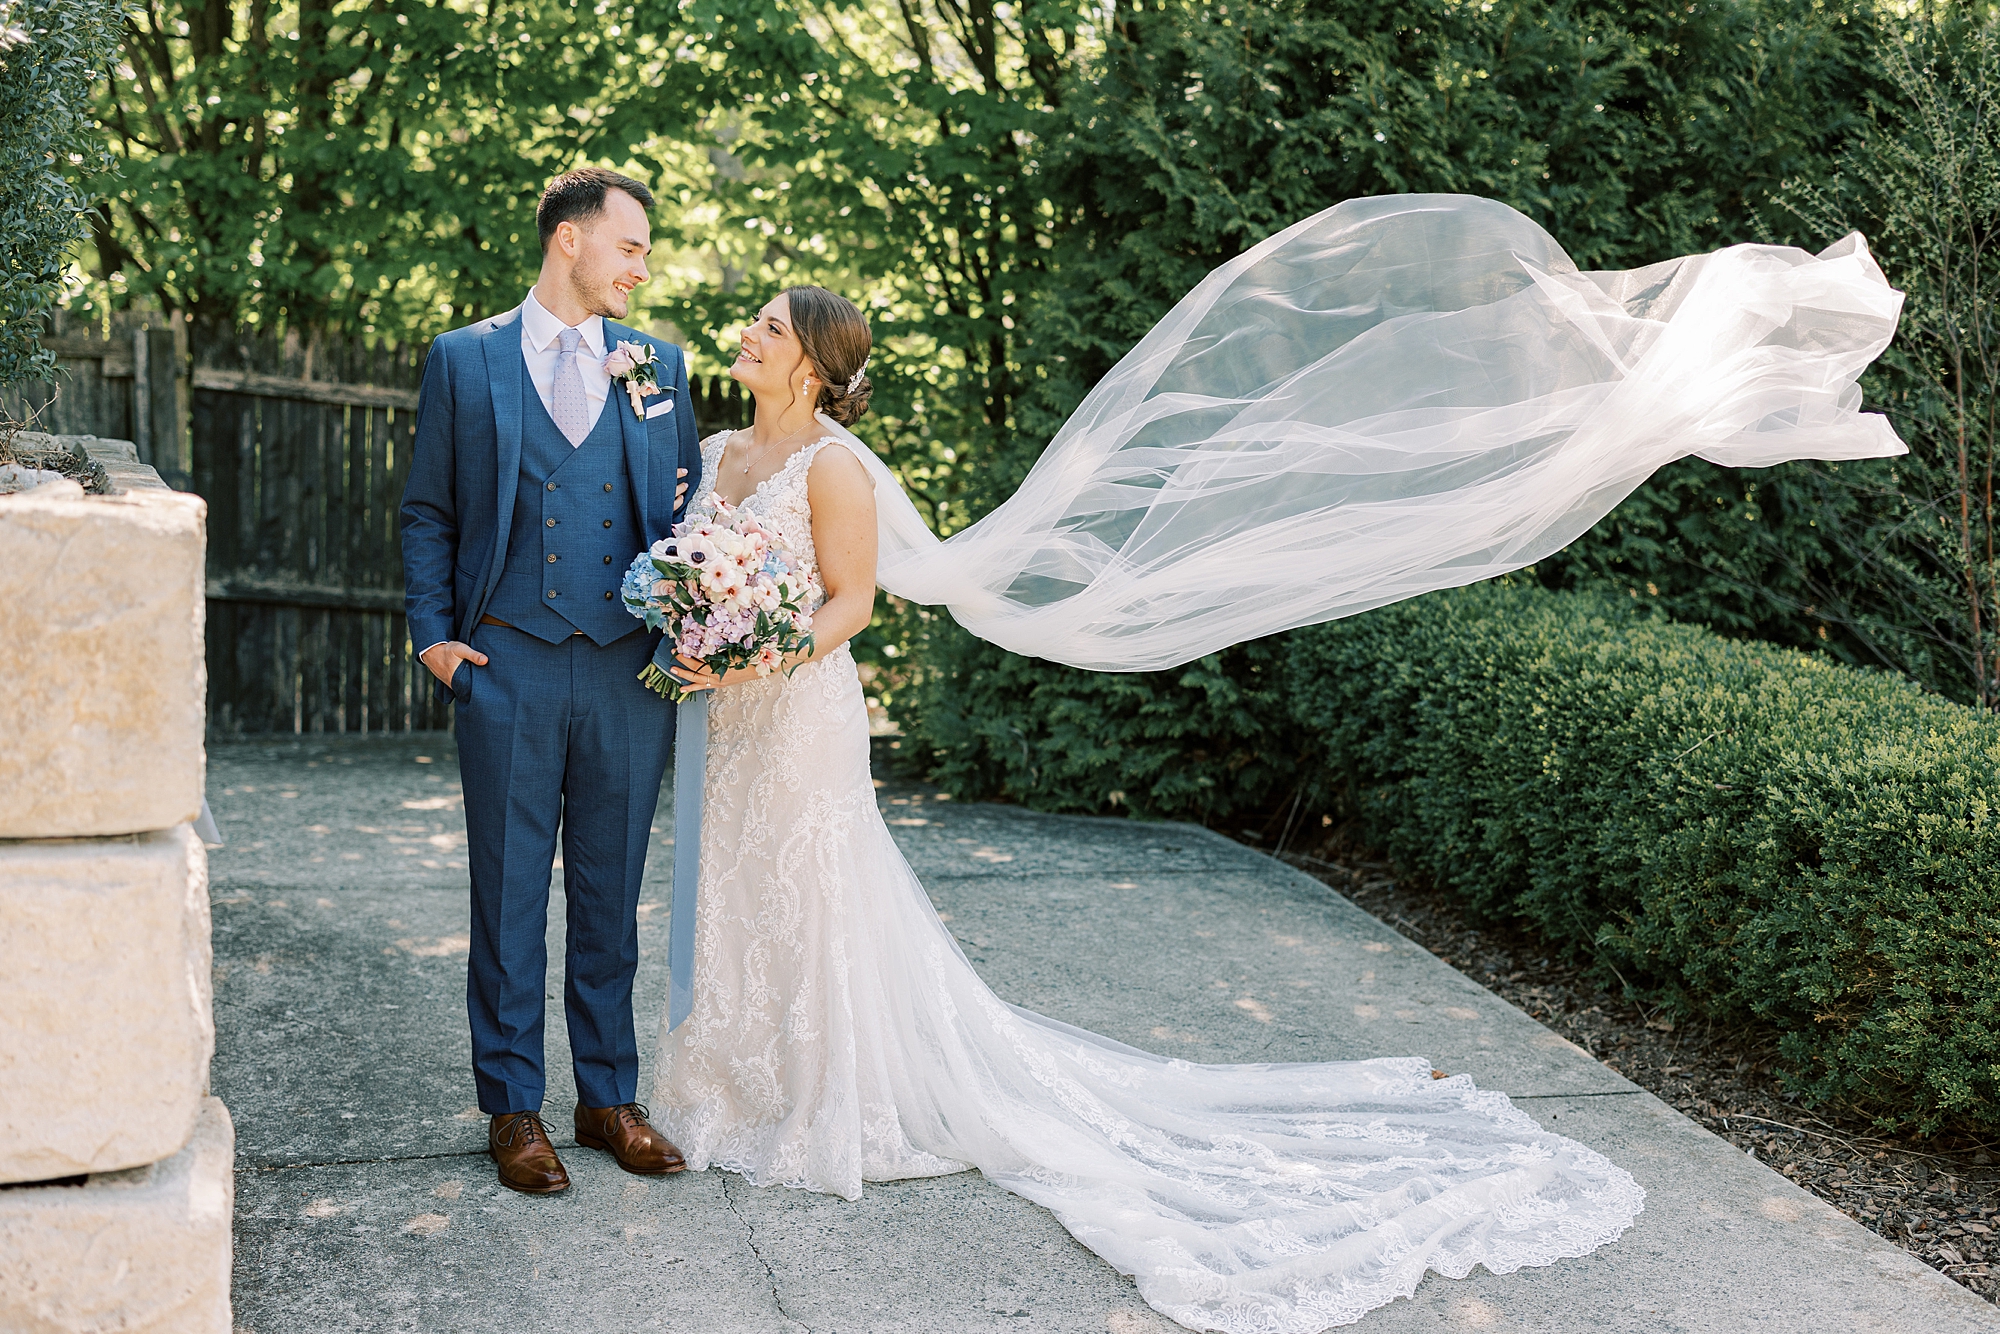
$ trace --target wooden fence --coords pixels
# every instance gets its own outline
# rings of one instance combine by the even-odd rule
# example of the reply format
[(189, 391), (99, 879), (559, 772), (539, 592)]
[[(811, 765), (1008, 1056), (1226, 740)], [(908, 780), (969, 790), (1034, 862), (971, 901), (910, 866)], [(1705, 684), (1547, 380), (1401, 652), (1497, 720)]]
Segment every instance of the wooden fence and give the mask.
[(28, 420), (35, 429), (62, 434), (86, 434), (135, 442), (142, 461), (156, 468), (169, 485), (185, 489), (190, 481), (187, 432), (189, 352), (185, 327), (177, 317), (120, 312), (107, 324), (82, 321), (58, 310), (45, 334), (44, 346), (56, 354), (60, 377), (55, 383), (34, 383), (0, 394), (0, 404), (15, 420)]
[[(208, 500), (208, 629), (209, 725), (216, 734), (412, 731), (448, 727), (450, 710), (436, 702), (405, 627), (398, 512), (408, 466), (425, 345), (368, 344), (360, 339), (240, 336), (226, 346), (189, 345), (183, 328), (154, 316), (155, 328), (135, 320), (95, 337), (58, 325), (49, 338), (66, 372), (60, 393), (35, 423), (42, 429), (145, 440), (139, 451), (171, 480)], [(743, 423), (746, 408), (737, 385), (723, 378), (693, 385), (697, 419), (704, 430)]]

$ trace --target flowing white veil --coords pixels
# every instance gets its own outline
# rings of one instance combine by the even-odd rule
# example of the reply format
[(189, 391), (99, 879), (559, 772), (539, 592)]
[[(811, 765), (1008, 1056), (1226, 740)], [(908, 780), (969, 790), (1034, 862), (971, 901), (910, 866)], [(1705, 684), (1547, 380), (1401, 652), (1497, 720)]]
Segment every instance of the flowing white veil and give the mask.
[(1884, 417), (1861, 413), (1857, 377), (1891, 340), (1901, 306), (1857, 232), (1815, 256), (1791, 247), (1744, 245), (1624, 272), (1581, 273), (1541, 227), (1503, 204), (1467, 195), (1411, 195), (1349, 200), (1278, 233), (1211, 273), (1111, 370), (1068, 419), (1012, 499), (940, 543), (883, 463), (849, 432), (833, 427), (877, 481), (881, 587), (919, 603), (944, 605), (971, 632), (1016, 652), (1101, 671), (1167, 669), (1236, 642), (1516, 570), (1556, 551), (1588, 530), (1660, 466), (1689, 454), (1740, 467), (1804, 458), (1850, 459), (1906, 452)]

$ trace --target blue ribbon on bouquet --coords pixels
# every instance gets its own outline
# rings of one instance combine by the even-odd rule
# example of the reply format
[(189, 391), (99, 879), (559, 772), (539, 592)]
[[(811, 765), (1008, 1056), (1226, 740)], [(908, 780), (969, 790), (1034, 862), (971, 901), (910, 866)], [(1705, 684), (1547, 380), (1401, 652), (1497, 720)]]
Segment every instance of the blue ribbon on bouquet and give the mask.
[[(669, 1032), (678, 1027), (691, 1012), (695, 950), (697, 896), (708, 727), (708, 691), (700, 691), (677, 704), (674, 768), (674, 862), (668, 957), (670, 971), (668, 1017)], [(671, 637), (665, 637), (654, 661), (664, 671), (675, 666)]]

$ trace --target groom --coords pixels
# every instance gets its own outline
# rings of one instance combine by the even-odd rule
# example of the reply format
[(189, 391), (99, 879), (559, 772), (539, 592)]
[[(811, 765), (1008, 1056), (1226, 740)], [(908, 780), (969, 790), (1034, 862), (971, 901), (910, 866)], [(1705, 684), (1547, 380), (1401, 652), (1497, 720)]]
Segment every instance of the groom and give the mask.
[[(685, 1162), (636, 1103), (637, 1049), (631, 997), (638, 956), (636, 912), (653, 816), (672, 743), (674, 710), (636, 680), (655, 646), (618, 595), (632, 557), (671, 531), (701, 460), (681, 349), (621, 325), (632, 289), (648, 279), (650, 191), (627, 177), (595, 168), (570, 172), (549, 183), (536, 210), (542, 262), (538, 281), (517, 309), (437, 338), (426, 361), (401, 522), (409, 634), (443, 694), (453, 699), (469, 841), (471, 937), (467, 998), (476, 1086), (501, 1184), (526, 1193), (555, 1193), (570, 1184), (543, 1120), (547, 908), (559, 828), (566, 900), (565, 1008), (576, 1082), (576, 1142), (610, 1152), (627, 1172), (680, 1172)], [(603, 364), (621, 340), (651, 346), (660, 390), (635, 402)]]

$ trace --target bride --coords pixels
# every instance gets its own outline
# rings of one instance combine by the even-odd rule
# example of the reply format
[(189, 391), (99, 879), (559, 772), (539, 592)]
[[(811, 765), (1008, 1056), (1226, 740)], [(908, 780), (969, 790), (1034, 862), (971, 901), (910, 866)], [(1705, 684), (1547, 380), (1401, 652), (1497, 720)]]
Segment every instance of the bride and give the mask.
[(780, 293), (745, 332), (731, 373), (756, 397), (755, 425), (707, 439), (690, 516), (740, 504), (819, 572), (813, 652), (768, 678), (680, 661), (679, 679), (711, 695), (692, 1014), (661, 1036), (653, 1107), (690, 1166), (856, 1199), (866, 1183), (976, 1170), (1051, 1211), (1076, 1238), (1134, 1280), (1151, 1306), (1193, 1330), (1311, 1334), (1413, 1292), (1426, 1273), (1507, 1272), (1591, 1253), (1631, 1225), (1645, 1195), (1629, 1173), (1459, 1076), (1437, 1079), (1420, 1056), (1324, 1064), (1205, 1066), (1163, 1059), (1007, 1004), (979, 980), (893, 841), (875, 805), (864, 700), (847, 641), (869, 622), (876, 586), (949, 608), (972, 630), (1015, 650), (1090, 667), (1128, 671), (1171, 665), (1231, 642), (1520, 567), (1571, 541), (1662, 463), (1689, 453), (1738, 464), (1899, 452), (1882, 419), (1859, 414), (1854, 379), (1888, 340), (1900, 303), (1855, 237), (1816, 257), (1781, 247), (1742, 247), (1623, 274), (1580, 274), (1532, 221), (1487, 200), (1437, 196), (1351, 201), (1271, 238), (1209, 277), (1090, 394), (1013, 499), (946, 544), (931, 536), (890, 473), (848, 429), (867, 409), (870, 330), (854, 304), (815, 286)]

